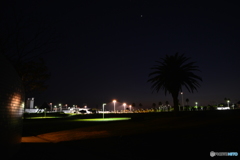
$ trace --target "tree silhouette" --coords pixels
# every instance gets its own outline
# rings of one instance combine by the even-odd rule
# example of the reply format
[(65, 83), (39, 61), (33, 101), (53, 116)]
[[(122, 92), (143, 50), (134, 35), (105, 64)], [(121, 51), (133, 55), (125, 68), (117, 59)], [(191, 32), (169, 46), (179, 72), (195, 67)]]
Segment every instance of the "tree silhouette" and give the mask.
[(156, 107), (156, 103), (153, 103), (152, 106), (154, 109)]
[(161, 101), (157, 104), (160, 106), (162, 106), (162, 102)]
[(16, 69), (22, 81), (25, 91), (26, 96), (29, 96), (29, 94), (46, 90), (48, 86), (47, 87), (46, 80), (48, 80), (50, 78), (50, 74), (48, 70), (48, 68), (43, 60), (44, 59), (38, 59), (38, 60), (26, 62), (24, 63), (18, 64), (18, 68), (17, 66)]
[(133, 109), (136, 105), (135, 103), (132, 103), (132, 104)]
[(174, 111), (177, 112), (179, 111), (178, 102), (178, 94), (182, 89), (182, 87), (186, 87), (189, 92), (193, 93), (193, 91), (197, 89), (200, 85), (198, 81), (202, 81), (202, 78), (198, 76), (193, 73), (195, 71), (199, 71), (197, 66), (194, 66), (195, 62), (187, 62), (190, 58), (185, 57), (184, 54), (179, 55), (177, 52), (175, 55), (171, 55), (171, 56), (167, 55), (163, 58), (159, 59), (162, 61), (156, 61), (157, 65), (155, 65), (150, 69), (155, 70), (149, 74), (149, 77), (152, 77), (147, 81), (153, 84), (152, 85), (151, 87), (154, 93), (154, 91), (159, 92), (159, 90), (164, 90), (166, 96), (167, 93), (171, 94), (173, 99), (174, 105)]
[(6, 9), (5, 16), (0, 16), (1, 29), (0, 32), (0, 54), (5, 55), (7, 59), (11, 62), (17, 71), (22, 80), (24, 85), (26, 98), (30, 92), (37, 91), (43, 91), (48, 87), (45, 83), (50, 77), (50, 75), (47, 67), (41, 56), (55, 50), (57, 40), (54, 27), (53, 26), (52, 21), (47, 21), (43, 18), (38, 17), (36, 13), (24, 14), (21, 9), (22, 8), (17, 7), (14, 2), (12, 8)]

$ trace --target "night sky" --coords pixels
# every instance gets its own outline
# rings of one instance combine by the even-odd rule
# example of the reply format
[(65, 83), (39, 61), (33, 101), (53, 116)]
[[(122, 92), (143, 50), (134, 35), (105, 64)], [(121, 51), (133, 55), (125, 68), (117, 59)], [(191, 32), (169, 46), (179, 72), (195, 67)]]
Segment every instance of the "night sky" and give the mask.
[[(167, 54), (172, 55), (177, 52), (184, 53), (187, 57), (191, 57), (191, 61), (195, 61), (201, 72), (195, 72), (204, 79), (198, 92), (190, 93), (184, 88), (183, 90), (184, 94), (183, 99), (189, 98), (189, 104), (194, 105), (196, 101), (200, 105), (216, 104), (224, 102), (224, 98), (230, 98), (231, 103), (237, 103), (240, 99), (239, 95), (240, 87), (240, 72), (239, 68), (240, 58), (240, 38), (239, 3), (235, 3), (227, 1), (165, 1), (129, 0), (99, 1), (95, 0), (77, 1), (49, 1), (43, 0), (37, 1), (17, 1), (17, 10), (22, 10), (22, 14), (26, 14), (37, 13), (38, 18), (42, 18), (54, 28), (58, 42), (56, 49), (53, 52), (43, 55), (51, 72), (52, 76), (48, 82), (49, 86), (48, 90), (39, 95), (35, 95), (36, 105), (41, 104), (45, 101), (53, 104), (66, 103), (70, 106), (74, 104), (80, 106), (86, 104), (91, 108), (102, 105), (102, 103), (109, 103), (108, 108), (112, 107), (112, 100), (117, 99), (119, 108), (123, 101), (128, 104), (135, 103), (137, 104), (142, 103), (144, 107), (151, 107), (153, 103), (169, 101), (173, 105), (172, 99), (170, 95), (165, 96), (164, 91), (152, 93), (151, 84), (147, 82), (151, 67), (156, 64), (155, 61), (163, 57)], [(4, 3), (4, 8), (2, 13), (6, 13), (10, 12), (11, 4), (9, 1)], [(179, 98), (181, 103), (181, 94)]]

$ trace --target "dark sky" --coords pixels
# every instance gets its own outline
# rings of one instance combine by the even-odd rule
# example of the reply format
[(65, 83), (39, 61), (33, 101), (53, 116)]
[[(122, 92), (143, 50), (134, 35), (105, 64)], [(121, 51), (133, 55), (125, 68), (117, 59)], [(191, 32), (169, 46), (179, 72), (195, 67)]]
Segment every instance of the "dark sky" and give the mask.
[[(194, 94), (188, 93), (186, 89), (183, 89), (184, 95), (184, 100), (188, 97), (190, 106), (197, 102), (201, 105), (214, 104), (224, 102), (224, 98), (230, 98), (231, 102), (235, 103), (240, 101), (239, 93), (240, 89), (240, 73), (239, 69), (240, 55), (240, 38), (239, 3), (235, 3), (227, 1), (154, 1), (140, 0), (98, 1), (94, 0), (78, 1), (48, 1), (43, 0), (39, 1), (17, 1), (17, 9), (22, 11), (25, 14), (37, 13), (37, 16), (52, 24), (56, 32), (59, 42), (57, 48), (52, 52), (45, 55), (44, 56), (52, 74), (49, 84), (49, 89), (42, 94), (35, 96), (36, 103), (41, 103), (44, 101), (56, 103), (68, 103), (69, 105), (76, 104), (80, 106), (85, 103), (90, 107), (100, 106), (104, 102), (109, 103), (114, 99), (121, 103), (125, 102), (129, 104), (133, 102), (137, 104), (141, 103), (146, 107), (151, 107), (152, 103), (169, 101), (172, 105), (172, 99), (170, 95), (165, 96), (163, 91), (158, 93), (152, 93), (151, 84), (147, 82), (150, 69), (159, 58), (163, 58), (166, 54), (185, 53), (186, 57), (191, 57), (191, 61), (195, 61), (201, 71), (196, 73), (202, 77), (203, 81), (200, 88)], [(5, 9), (11, 6), (7, 3)]]

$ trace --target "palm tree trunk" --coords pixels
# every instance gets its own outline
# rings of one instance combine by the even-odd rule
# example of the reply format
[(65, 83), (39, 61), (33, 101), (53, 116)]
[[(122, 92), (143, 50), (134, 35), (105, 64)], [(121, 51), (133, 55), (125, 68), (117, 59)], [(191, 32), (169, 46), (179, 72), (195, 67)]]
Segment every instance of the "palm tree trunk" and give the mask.
[(178, 93), (172, 93), (172, 95), (174, 106), (174, 112), (177, 113), (179, 112), (178, 99)]

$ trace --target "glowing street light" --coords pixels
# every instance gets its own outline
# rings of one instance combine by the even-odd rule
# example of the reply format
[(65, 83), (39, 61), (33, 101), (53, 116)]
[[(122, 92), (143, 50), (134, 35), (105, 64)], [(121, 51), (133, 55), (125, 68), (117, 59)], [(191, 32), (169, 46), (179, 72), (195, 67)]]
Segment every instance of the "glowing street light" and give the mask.
[(123, 103), (124, 109), (124, 113), (125, 111), (125, 109), (126, 103)]
[(131, 112), (131, 109), (132, 105), (129, 105), (130, 110)]
[(182, 97), (182, 101), (183, 111), (184, 109), (184, 105), (183, 96), (183, 92), (181, 92)]
[(228, 106), (229, 108), (229, 102), (231, 101), (227, 100)]
[(103, 107), (102, 105), (103, 109), (103, 120), (104, 118), (104, 105), (106, 105), (106, 103), (103, 103)]
[(114, 113), (116, 113), (115, 110), (115, 106), (116, 100), (115, 99), (113, 100), (114, 106)]

